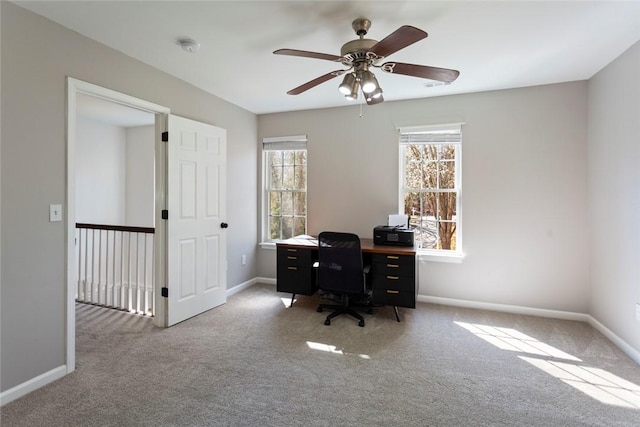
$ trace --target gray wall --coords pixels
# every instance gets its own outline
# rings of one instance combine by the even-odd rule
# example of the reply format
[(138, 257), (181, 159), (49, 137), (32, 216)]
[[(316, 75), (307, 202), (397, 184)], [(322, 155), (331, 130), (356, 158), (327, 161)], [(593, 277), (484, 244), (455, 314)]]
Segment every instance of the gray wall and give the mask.
[[(228, 143), (228, 260), (228, 288), (253, 279), (257, 272), (255, 267), (257, 178), (257, 119), (255, 115), (155, 69), (7, 2), (2, 1), (1, 6), (1, 134), (2, 144), (1, 167), (1, 296), (0, 389), (4, 391), (65, 364), (65, 280), (64, 275), (65, 221), (50, 223), (48, 219), (48, 205), (65, 201), (65, 151), (66, 75), (171, 108), (172, 113), (227, 129)], [(241, 254), (248, 254), (247, 266), (240, 266)]]
[[(462, 235), (465, 257), (461, 264), (421, 261), (419, 271), (419, 295), (586, 313), (589, 299), (587, 203), (587, 82), (544, 86), (397, 102), (387, 102), (371, 107), (363, 106), (363, 118), (359, 118), (359, 106), (263, 115), (258, 118), (259, 137), (308, 134), (308, 232), (313, 235), (325, 229), (354, 231), (362, 237), (371, 237), (374, 225), (384, 224), (389, 213), (398, 212), (398, 145), (397, 126), (463, 122), (462, 179)], [(259, 274), (274, 278), (275, 250), (262, 249)]]
[(589, 146), (588, 170), (589, 176), (589, 204), (591, 292), (590, 313), (627, 343), (640, 351), (640, 323), (635, 317), (635, 305), (640, 303), (640, 93), (640, 41), (591, 79), (589, 83)]

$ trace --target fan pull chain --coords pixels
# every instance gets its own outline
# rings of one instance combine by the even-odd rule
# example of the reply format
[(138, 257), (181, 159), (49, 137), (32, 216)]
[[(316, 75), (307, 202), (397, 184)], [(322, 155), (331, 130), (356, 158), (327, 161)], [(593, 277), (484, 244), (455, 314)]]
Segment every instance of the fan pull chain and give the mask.
[(363, 116), (363, 103), (360, 103), (359, 106), (360, 106), (360, 110), (359, 117), (362, 118)]

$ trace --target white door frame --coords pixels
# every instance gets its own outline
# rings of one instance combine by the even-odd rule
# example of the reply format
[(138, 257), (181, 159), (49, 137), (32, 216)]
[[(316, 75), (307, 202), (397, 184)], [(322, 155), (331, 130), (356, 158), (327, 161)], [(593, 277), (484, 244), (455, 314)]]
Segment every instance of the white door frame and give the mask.
[(160, 284), (164, 282), (165, 270), (165, 239), (166, 233), (159, 216), (165, 205), (166, 167), (166, 152), (161, 141), (161, 133), (166, 130), (169, 108), (127, 95), (67, 76), (67, 121), (66, 134), (67, 140), (66, 149), (66, 197), (64, 210), (66, 214), (65, 276), (66, 288), (66, 358), (66, 369), (68, 374), (75, 370), (75, 293), (77, 284), (75, 275), (77, 271), (75, 255), (75, 163), (76, 135), (76, 116), (77, 112), (76, 95), (82, 93), (155, 114), (155, 132), (156, 136), (155, 147), (155, 180), (156, 186), (155, 193), (156, 215), (155, 224), (154, 251), (156, 310), (154, 323), (159, 326), (165, 326), (166, 320), (166, 303), (161, 295)]

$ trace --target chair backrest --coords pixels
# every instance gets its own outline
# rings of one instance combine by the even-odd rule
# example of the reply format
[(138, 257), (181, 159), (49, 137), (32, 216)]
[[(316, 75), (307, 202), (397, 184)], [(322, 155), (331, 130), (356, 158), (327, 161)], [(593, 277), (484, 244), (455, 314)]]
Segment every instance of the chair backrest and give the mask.
[(361, 294), (364, 290), (364, 282), (363, 263), (359, 236), (351, 233), (333, 232), (324, 231), (318, 235), (318, 285), (320, 289), (338, 293), (351, 294)]

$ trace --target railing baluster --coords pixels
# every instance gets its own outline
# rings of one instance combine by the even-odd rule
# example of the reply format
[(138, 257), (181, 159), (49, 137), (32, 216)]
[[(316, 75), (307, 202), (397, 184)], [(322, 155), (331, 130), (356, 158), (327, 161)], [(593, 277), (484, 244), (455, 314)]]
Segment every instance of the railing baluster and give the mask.
[[(82, 289), (81, 285), (82, 281), (82, 262), (77, 262), (78, 268), (77, 278), (78, 276), (76, 295), (76, 300), (80, 300)], [(82, 229), (76, 229), (78, 238), (77, 239), (76, 252), (78, 255), (78, 260), (81, 260), (82, 242)]]
[(124, 252), (125, 254), (124, 245), (124, 232), (121, 232), (120, 236), (121, 240), (121, 250), (120, 259), (121, 257), (120, 266), (120, 283), (119, 296), (120, 294), (119, 303), (119, 308), (124, 310), (124, 293), (125, 289), (124, 284)]
[(137, 313), (138, 303), (138, 297), (137, 293), (139, 277), (138, 276), (138, 267), (137, 263), (138, 259), (138, 234), (133, 232), (135, 244), (135, 252), (131, 255), (132, 268), (134, 280), (132, 284), (132, 300), (131, 305), (132, 311)]
[(112, 266), (112, 275), (111, 300), (113, 307), (117, 307), (116, 302), (116, 241), (117, 231), (113, 229), (113, 238), (112, 261), (113, 259)]
[(102, 230), (98, 230), (98, 273), (97, 280), (96, 303), (100, 304), (101, 295), (102, 273), (102, 237), (103, 233)]
[(89, 302), (94, 303), (94, 295), (95, 273), (95, 234), (96, 230), (92, 230), (92, 237), (91, 260), (91, 274), (90, 291), (90, 295)]
[(89, 237), (88, 235), (89, 231), (87, 228), (85, 231), (85, 252), (84, 275), (84, 284), (83, 282), (84, 288), (83, 296), (82, 300), (85, 302), (87, 301), (88, 279), (88, 245)]
[(104, 287), (104, 305), (109, 306), (108, 296), (109, 274), (109, 233), (106, 229), (104, 233), (106, 241), (105, 246), (105, 258), (104, 269), (105, 273), (104, 278), (105, 278)]
[(144, 256), (143, 261), (144, 259), (143, 270), (143, 301), (142, 306), (143, 314), (147, 314), (148, 305), (147, 296), (147, 243), (147, 239), (146, 235), (143, 235), (144, 241)]
[(131, 232), (127, 232), (127, 237), (129, 238), (129, 242), (128, 243), (129, 249), (127, 253), (127, 308), (130, 312), (131, 310)]

